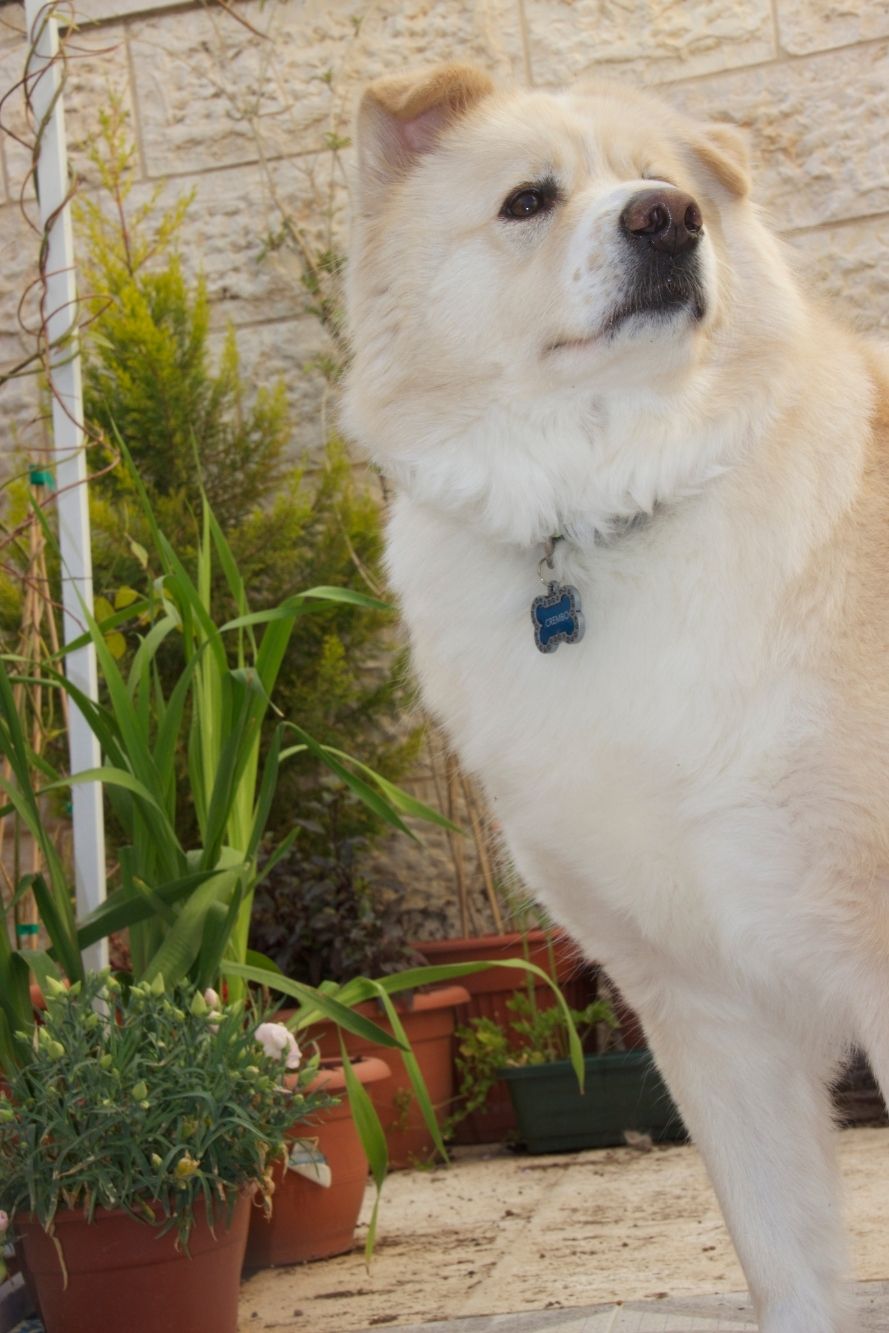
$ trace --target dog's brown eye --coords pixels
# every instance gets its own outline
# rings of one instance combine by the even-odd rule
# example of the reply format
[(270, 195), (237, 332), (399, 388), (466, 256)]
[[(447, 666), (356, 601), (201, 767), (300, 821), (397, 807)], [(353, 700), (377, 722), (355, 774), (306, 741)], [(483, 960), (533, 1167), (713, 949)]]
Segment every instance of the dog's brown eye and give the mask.
[(510, 218), (519, 219), (529, 218), (537, 213), (546, 205), (541, 191), (534, 189), (524, 189), (509, 197), (501, 210), (502, 215)]
[(552, 208), (559, 197), (559, 189), (554, 179), (548, 178), (536, 185), (524, 185), (512, 192), (505, 200), (500, 210), (500, 217), (509, 220), (525, 220), (545, 212)]

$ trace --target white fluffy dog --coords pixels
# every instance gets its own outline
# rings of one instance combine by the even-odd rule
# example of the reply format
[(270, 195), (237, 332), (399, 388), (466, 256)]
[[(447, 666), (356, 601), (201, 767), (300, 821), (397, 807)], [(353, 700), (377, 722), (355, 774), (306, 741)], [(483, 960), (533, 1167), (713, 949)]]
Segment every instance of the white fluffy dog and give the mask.
[(605, 83), (562, 94), (498, 90), (475, 68), (448, 66), (372, 84), (358, 116), (359, 182), (347, 295), (354, 356), (345, 394), (346, 425), (395, 483), (387, 556), (426, 701), (485, 788), (518, 871), (548, 909), (614, 977), (642, 1017), (651, 1046), (708, 1167), (751, 1287), (762, 1333), (851, 1333), (827, 1085), (850, 1041), (865, 1047), (885, 1091), (889, 1086), (889, 370), (885, 354), (837, 326), (799, 293), (781, 250), (751, 205), (744, 141), (732, 127), (697, 125), (654, 99)]

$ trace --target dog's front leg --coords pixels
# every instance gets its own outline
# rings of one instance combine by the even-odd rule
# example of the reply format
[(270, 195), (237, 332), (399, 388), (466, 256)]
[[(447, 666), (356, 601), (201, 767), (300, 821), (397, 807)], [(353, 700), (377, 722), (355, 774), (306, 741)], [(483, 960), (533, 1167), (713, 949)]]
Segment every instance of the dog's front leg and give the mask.
[(746, 1275), (762, 1333), (853, 1333), (856, 1324), (845, 1282), (845, 1249), (839, 1214), (837, 1174), (825, 1077), (830, 1066), (829, 1053), (782, 1029), (782, 1016), (771, 1006), (742, 1005), (735, 996), (689, 992), (684, 986), (680, 992), (660, 989), (655, 1003), (650, 995), (641, 1003), (641, 1014), (656, 1060), (674, 1095), (690, 1133), (702, 1153)]

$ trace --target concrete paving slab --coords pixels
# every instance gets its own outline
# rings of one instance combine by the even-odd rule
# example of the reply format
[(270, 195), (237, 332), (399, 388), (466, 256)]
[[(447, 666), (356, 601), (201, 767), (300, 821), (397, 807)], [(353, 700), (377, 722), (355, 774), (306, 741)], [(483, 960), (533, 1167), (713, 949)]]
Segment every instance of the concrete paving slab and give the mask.
[[(242, 1286), (240, 1333), (488, 1333), (603, 1333), (712, 1332), (756, 1329), (748, 1308), (733, 1294), (743, 1290), (744, 1280), (699, 1156), (692, 1146), (669, 1145), (646, 1152), (625, 1148), (538, 1157), (480, 1149), (458, 1149), (451, 1169), (395, 1173), (385, 1186), (377, 1251), (370, 1272), (364, 1266), (361, 1231), (354, 1252), (299, 1268), (270, 1270), (255, 1275)], [(839, 1157), (846, 1190), (846, 1214), (855, 1272), (870, 1311), (862, 1326), (869, 1333), (889, 1333), (889, 1292), (878, 1284), (889, 1279), (889, 1128), (859, 1128), (838, 1134)]]
[[(576, 1309), (531, 1312), (428, 1322), (421, 1324), (388, 1326), (388, 1333), (754, 1333), (756, 1322), (745, 1294), (635, 1301)], [(889, 1282), (859, 1283), (859, 1301), (861, 1312), (861, 1333), (884, 1333), (889, 1327)], [(361, 1333), (380, 1333), (378, 1325)]]

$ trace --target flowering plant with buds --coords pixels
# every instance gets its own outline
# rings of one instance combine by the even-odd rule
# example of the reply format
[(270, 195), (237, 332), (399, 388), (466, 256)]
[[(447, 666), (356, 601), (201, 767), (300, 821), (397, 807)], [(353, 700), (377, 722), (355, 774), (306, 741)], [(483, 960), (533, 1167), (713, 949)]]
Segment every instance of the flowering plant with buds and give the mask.
[(239, 1194), (255, 1186), (268, 1205), (272, 1164), (285, 1150), (285, 1132), (333, 1100), (307, 1088), (317, 1069), (317, 1056), (304, 1058), (291, 1033), (264, 1013), (245, 1010), (244, 1003), (222, 1004), (215, 992), (181, 986), (167, 991), (161, 977), (124, 989), (107, 973), (88, 976), (70, 987), (50, 982), (43, 1024), (35, 1029), (33, 1057), (9, 1075), (9, 1096), (0, 1096), (0, 1215), (31, 1214), (50, 1232), (58, 1209), (80, 1209), (90, 1219), (97, 1208), (119, 1209), (162, 1230), (175, 1229), (186, 1242), (198, 1201), (204, 1201), (210, 1223), (230, 1216)]

